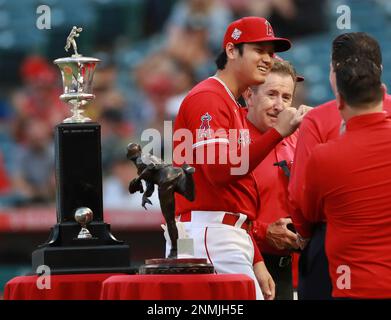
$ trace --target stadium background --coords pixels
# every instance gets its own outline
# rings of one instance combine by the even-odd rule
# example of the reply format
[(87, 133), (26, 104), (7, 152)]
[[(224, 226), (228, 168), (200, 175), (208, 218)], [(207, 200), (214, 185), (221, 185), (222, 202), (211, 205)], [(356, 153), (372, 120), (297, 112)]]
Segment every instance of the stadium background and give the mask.
[[(391, 57), (391, 1), (381, 0), (134, 0), (17, 0), (0, 0), (0, 297), (5, 283), (13, 277), (30, 271), (31, 252), (48, 237), (50, 227), (55, 223), (55, 206), (53, 152), (53, 126), (69, 115), (69, 109), (58, 100), (61, 89), (60, 73), (51, 60), (69, 55), (64, 50), (65, 40), (74, 24), (84, 29), (77, 41), (79, 52), (86, 56), (99, 57), (102, 61), (95, 74), (94, 87), (96, 99), (87, 109), (86, 114), (102, 125), (102, 145), (105, 221), (112, 224), (114, 236), (131, 244), (132, 264), (137, 266), (146, 258), (163, 256), (164, 241), (160, 226), (162, 220), (156, 196), (152, 198), (154, 205), (147, 213), (142, 209), (140, 196), (131, 197), (126, 193), (127, 183), (137, 174), (125, 157), (125, 146), (131, 141), (140, 141), (142, 130), (153, 127), (163, 133), (163, 121), (174, 119), (182, 98), (195, 83), (214, 73), (214, 58), (219, 51), (226, 25), (235, 18), (247, 15), (266, 16), (271, 22), (277, 35), (292, 38), (293, 48), (281, 56), (291, 61), (299, 73), (305, 77), (305, 84), (299, 84), (295, 104), (304, 103), (314, 106), (333, 98), (328, 81), (331, 40), (339, 33), (350, 31), (365, 31), (374, 36), (381, 44), (383, 55), (383, 83), (391, 86), (391, 70), (387, 67)], [(339, 30), (336, 23), (341, 14), (336, 9), (342, 5), (348, 5), (351, 11), (351, 30)], [(41, 14), (36, 9), (43, 4), (49, 6), (51, 14), (51, 29), (38, 29), (36, 23)]]

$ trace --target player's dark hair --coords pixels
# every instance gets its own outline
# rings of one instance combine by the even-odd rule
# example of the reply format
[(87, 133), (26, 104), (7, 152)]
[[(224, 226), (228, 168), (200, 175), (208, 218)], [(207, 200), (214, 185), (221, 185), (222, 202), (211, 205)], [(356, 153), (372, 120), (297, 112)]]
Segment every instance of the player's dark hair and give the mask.
[(334, 68), (337, 63), (344, 61), (352, 56), (357, 56), (371, 60), (379, 67), (381, 66), (382, 62), (382, 57), (381, 50), (379, 44), (376, 40), (366, 33), (362, 32), (356, 32), (352, 33), (348, 33), (342, 34), (336, 37), (333, 42), (332, 47), (332, 63)]
[[(215, 61), (216, 65), (219, 70), (223, 70), (224, 69), (227, 62), (227, 56), (225, 50), (225, 48), (217, 57)], [(238, 44), (234, 44), (234, 47), (239, 50), (239, 53), (242, 57), (243, 51), (243, 47), (244, 43), (240, 43)]]
[(382, 66), (381, 68), (382, 58), (379, 43), (367, 34), (361, 32), (359, 33), (348, 33), (338, 36), (333, 42), (332, 63), (336, 76), (337, 89), (343, 98), (350, 106), (360, 108), (368, 108), (371, 104), (380, 102), (382, 98), (381, 82)]
[(378, 103), (382, 100), (381, 77), (382, 72), (380, 67), (377, 66), (373, 61), (366, 58), (361, 58), (354, 56), (338, 64), (335, 70), (336, 74), (336, 79), (337, 89), (339, 93), (343, 98), (351, 107), (362, 108), (370, 107), (374, 103)]

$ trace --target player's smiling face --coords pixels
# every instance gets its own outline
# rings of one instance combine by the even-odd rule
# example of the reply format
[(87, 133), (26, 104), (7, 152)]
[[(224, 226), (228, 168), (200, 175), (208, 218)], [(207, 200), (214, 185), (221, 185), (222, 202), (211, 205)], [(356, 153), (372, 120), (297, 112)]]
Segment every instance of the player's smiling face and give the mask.
[(243, 55), (239, 59), (238, 69), (241, 79), (244, 79), (249, 85), (253, 85), (262, 84), (269, 73), (273, 65), (274, 45), (269, 42), (259, 42), (257, 43), (245, 43), (243, 47)]
[(273, 73), (268, 75), (264, 84), (260, 85), (254, 90), (252, 92), (247, 102), (252, 121), (262, 132), (264, 132), (275, 125), (279, 113), (286, 108), (291, 106), (292, 102), (295, 84), (291, 76), (286, 74)]

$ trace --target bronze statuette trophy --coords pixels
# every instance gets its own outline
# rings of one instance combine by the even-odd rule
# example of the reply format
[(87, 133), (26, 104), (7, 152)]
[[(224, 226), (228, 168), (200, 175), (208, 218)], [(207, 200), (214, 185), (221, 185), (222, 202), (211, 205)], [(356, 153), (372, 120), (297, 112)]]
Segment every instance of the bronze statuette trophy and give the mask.
[(72, 115), (55, 127), (57, 223), (52, 229), (49, 240), (32, 253), (32, 265), (34, 273), (40, 265), (47, 265), (50, 269), (52, 274), (75, 273), (120, 272), (130, 272), (129, 246), (118, 240), (110, 233), (110, 226), (104, 222), (103, 215), (100, 125), (85, 117), (81, 108), (95, 98), (91, 88), (95, 69), (100, 60), (83, 56), (77, 52), (77, 46), (75, 41), (82, 29), (75, 26), (68, 36), (65, 47), (66, 51), (72, 47), (74, 51), (73, 56), (57, 59), (53, 62), (61, 69), (63, 85), (63, 93), (59, 98), (71, 106)]
[[(158, 259), (147, 259), (145, 264), (139, 268), (139, 274), (187, 274), (214, 273), (214, 267), (205, 259), (192, 256), (194, 250), (192, 246), (192, 239), (178, 237), (178, 230), (175, 218), (175, 193), (182, 195), (189, 201), (193, 201), (195, 196), (195, 188), (193, 178), (194, 168), (186, 164), (179, 168), (163, 162), (162, 160), (150, 154), (142, 153), (140, 145), (134, 143), (130, 143), (127, 148), (127, 157), (136, 167), (138, 171), (138, 177), (129, 182), (129, 191), (131, 194), (138, 192), (143, 193), (142, 201), (142, 205), (146, 210), (146, 204), (152, 204), (148, 198), (153, 194), (156, 184), (157, 186), (161, 210), (166, 222), (165, 227), (169, 237), (168, 241), (171, 246), (167, 259), (162, 258)], [(141, 181), (144, 180), (146, 185), (145, 191)]]

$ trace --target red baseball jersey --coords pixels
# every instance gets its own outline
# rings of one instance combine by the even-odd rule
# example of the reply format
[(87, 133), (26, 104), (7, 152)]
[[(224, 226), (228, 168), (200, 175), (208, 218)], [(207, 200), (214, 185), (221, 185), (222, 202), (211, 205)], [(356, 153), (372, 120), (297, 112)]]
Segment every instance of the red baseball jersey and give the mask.
[[(256, 166), (273, 148), (283, 138), (276, 130), (272, 129), (256, 140), (252, 139), (251, 143), (255, 148), (250, 147), (250, 137), (245, 116), (240, 107), (223, 84), (215, 78), (208, 78), (194, 87), (183, 101), (175, 121), (174, 132), (174, 164), (179, 166), (185, 163), (192, 164), (195, 168), (194, 178), (196, 187), (196, 196), (194, 201), (190, 202), (180, 195), (176, 196), (176, 210), (178, 215), (193, 210), (226, 211), (246, 214), (251, 221), (255, 219), (259, 196), (255, 179), (252, 171)], [(234, 174), (232, 170), (241, 166), (236, 163), (246, 147), (249, 152), (249, 159), (242, 158), (243, 162), (249, 162), (243, 166), (249, 168), (241, 174)], [(193, 151), (190, 155), (186, 153), (189, 149)], [(179, 129), (189, 129), (188, 133)]]
[[(290, 216), (288, 202), (288, 186), (289, 178), (286, 174), (281, 166), (277, 166), (276, 163), (286, 161), (287, 168), (289, 171), (293, 162), (295, 146), (297, 141), (298, 131), (295, 131), (295, 133), (286, 138), (277, 145), (257, 167), (253, 172), (255, 177), (260, 199), (258, 208), (256, 221), (253, 224), (253, 231), (254, 237), (261, 251), (265, 253), (277, 255), (289, 255), (291, 252), (284, 250), (279, 250), (272, 246), (266, 239), (266, 232), (269, 225), (281, 218), (285, 218)], [(248, 121), (248, 125), (251, 137), (261, 136), (262, 134), (252, 123)]]
[[(338, 110), (336, 100), (332, 100), (311, 110), (304, 118), (300, 126), (300, 133), (298, 137), (288, 190), (289, 190), (290, 210), (295, 226), (300, 228), (307, 235), (311, 234), (311, 224), (297, 226), (305, 221), (300, 221), (301, 212), (300, 205), (300, 199), (303, 194), (303, 181), (308, 159), (314, 147), (339, 137), (342, 123), (342, 118)], [(384, 110), (391, 114), (391, 96), (386, 94), (383, 105)], [(307, 168), (314, 174), (317, 173), (310, 167)]]
[[(302, 211), (302, 219), (312, 223), (322, 221), (325, 215), (327, 221), (326, 242), (326, 251), (329, 262), (329, 272), (332, 279), (334, 297), (369, 298), (391, 298), (391, 157), (391, 119), (385, 112), (356, 116), (347, 121), (345, 133), (333, 141), (315, 147), (308, 160), (308, 169), (305, 173), (301, 205)], [(308, 232), (299, 225), (298, 232), (304, 236), (308, 236)]]
[[(245, 116), (229, 90), (222, 81), (215, 77), (211, 77), (201, 82), (192, 89), (182, 103), (174, 124), (174, 144), (173, 163), (178, 166), (187, 163), (195, 167), (194, 179), (195, 185), (195, 200), (191, 202), (176, 193), (176, 215), (192, 211), (223, 211), (246, 214), (249, 220), (255, 220), (259, 195), (252, 171), (283, 137), (273, 128), (258, 139), (251, 141)], [(256, 244), (254, 242), (254, 264), (262, 259)]]

